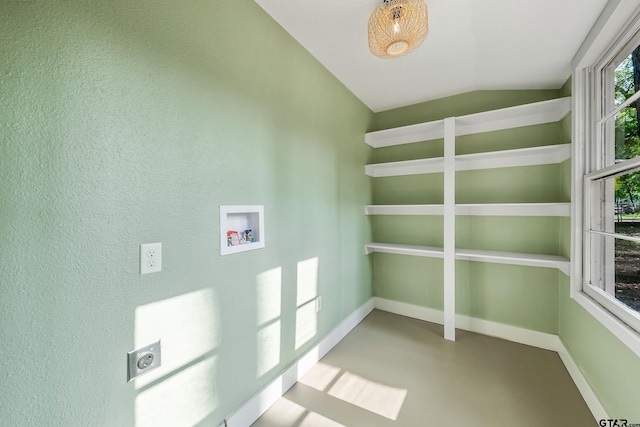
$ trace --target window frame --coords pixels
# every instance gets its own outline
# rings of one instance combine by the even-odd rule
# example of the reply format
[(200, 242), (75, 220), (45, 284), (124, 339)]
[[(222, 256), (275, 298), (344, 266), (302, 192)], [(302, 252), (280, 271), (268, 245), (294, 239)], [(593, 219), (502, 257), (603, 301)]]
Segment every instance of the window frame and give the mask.
[[(572, 62), (573, 123), (572, 200), (572, 252), (571, 297), (631, 349), (636, 355), (640, 356), (640, 316), (629, 317), (621, 303), (607, 295), (605, 291), (590, 285), (592, 256), (591, 237), (592, 182), (607, 176), (612, 176), (640, 166), (640, 157), (615, 164), (605, 159), (612, 154), (602, 149), (603, 130), (607, 120), (611, 120), (610, 113), (617, 108), (607, 80), (615, 69), (615, 59), (623, 57), (623, 51), (632, 43), (640, 44), (640, 7), (635, 1), (615, 0), (609, 2)], [(603, 253), (594, 255), (601, 257), (613, 257), (613, 245), (604, 246)], [(613, 270), (605, 272), (606, 277), (613, 277)]]

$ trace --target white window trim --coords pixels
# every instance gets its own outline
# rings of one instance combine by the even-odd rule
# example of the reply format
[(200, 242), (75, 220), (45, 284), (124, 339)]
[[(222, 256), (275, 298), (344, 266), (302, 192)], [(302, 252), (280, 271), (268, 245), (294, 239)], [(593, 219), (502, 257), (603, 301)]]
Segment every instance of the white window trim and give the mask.
[(589, 151), (595, 147), (590, 127), (596, 120), (596, 107), (599, 102), (599, 93), (593, 86), (593, 72), (605, 61), (610, 60), (620, 47), (622, 34), (627, 34), (630, 25), (640, 15), (640, 6), (636, 0), (610, 0), (572, 62), (573, 124), (572, 138), (573, 142), (572, 179), (572, 267), (570, 296), (612, 333), (631, 349), (636, 355), (640, 356), (640, 334), (621, 321), (609, 311), (582, 290), (583, 278), (583, 265), (585, 249), (583, 236), (584, 228), (584, 213), (587, 208), (583, 194), (585, 182), (585, 162), (592, 157)]

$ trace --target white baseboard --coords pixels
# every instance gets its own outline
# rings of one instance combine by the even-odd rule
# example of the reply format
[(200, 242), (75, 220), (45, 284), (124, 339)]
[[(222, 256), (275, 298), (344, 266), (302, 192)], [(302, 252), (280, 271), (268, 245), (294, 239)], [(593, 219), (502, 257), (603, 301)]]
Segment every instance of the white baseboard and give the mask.
[[(557, 352), (575, 384), (596, 420), (610, 418), (575, 362), (557, 335), (540, 332), (461, 315), (456, 315), (456, 327), (460, 329)], [(373, 302), (376, 309), (442, 325), (444, 317), (442, 311), (406, 303), (384, 299), (375, 297)]]
[(596, 420), (606, 419), (610, 418), (606, 411), (593, 391), (579, 368), (562, 342), (558, 336), (557, 343), (557, 351), (566, 368)]
[(374, 309), (374, 303), (372, 298), (356, 310), (344, 320), (314, 347), (298, 359), (280, 375), (225, 420), (228, 427), (248, 427), (253, 423), (325, 355), (337, 344), (356, 326)]
[[(557, 336), (552, 334), (545, 333), (485, 320), (462, 315), (456, 315), (456, 328), (532, 346), (549, 350), (556, 351), (557, 345)], [(374, 305), (376, 309), (439, 324), (443, 324), (444, 315), (442, 311), (407, 303), (389, 300), (375, 297), (374, 300)]]

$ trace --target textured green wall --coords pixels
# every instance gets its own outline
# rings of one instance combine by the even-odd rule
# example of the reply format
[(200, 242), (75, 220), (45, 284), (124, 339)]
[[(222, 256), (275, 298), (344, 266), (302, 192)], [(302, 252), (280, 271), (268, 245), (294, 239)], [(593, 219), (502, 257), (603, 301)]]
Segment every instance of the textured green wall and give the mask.
[[(362, 247), (371, 240), (370, 228), (361, 208), (371, 202), (370, 180), (362, 172), (371, 152), (363, 142), (363, 133), (372, 129), (373, 114), (252, 1), (216, 2), (132, 1), (4, 1), (0, 6), (0, 112), (0, 342), (0, 426), (78, 426), (215, 425), (371, 296), (371, 267)], [(264, 204), (267, 248), (225, 257), (219, 255), (218, 207), (222, 204)], [(154, 380), (126, 384), (126, 352), (153, 336), (163, 339), (163, 368), (150, 375)], [(314, 330), (300, 332), (308, 312), (299, 308), (300, 282), (314, 283), (324, 302)], [(142, 276), (138, 272), (139, 243), (163, 242), (163, 272)]]
[[(558, 270), (497, 264), (457, 261), (456, 266), (456, 311), (461, 314), (549, 333), (558, 334)], [(456, 203), (506, 203), (569, 202), (570, 194), (562, 183), (570, 162), (561, 164), (458, 172), (456, 176)], [(568, 224), (568, 219), (553, 217), (513, 217), (459, 216), (456, 220), (456, 246), (462, 248), (552, 254), (563, 254), (561, 234)], [(374, 294), (379, 297), (412, 303), (435, 309), (443, 308), (443, 260), (376, 253), (374, 259)], [(375, 129), (383, 129), (556, 98), (561, 95), (559, 90), (542, 91), (481, 91), (464, 94), (375, 114)], [(465, 136), (456, 139), (456, 153), (461, 154), (569, 143), (570, 135), (565, 132), (568, 121)], [(443, 246), (443, 219), (438, 216), (375, 216), (371, 218), (374, 241), (434, 246)], [(373, 199), (375, 204), (414, 204), (443, 202), (443, 173), (373, 179)], [(374, 150), (374, 162), (387, 162), (439, 156), (443, 155), (443, 139)]]
[(640, 384), (640, 358), (575, 301), (570, 298), (570, 288), (569, 281), (566, 277), (560, 277), (561, 286), (559, 290), (560, 306), (559, 336), (610, 417), (628, 419), (629, 423), (637, 423), (640, 419), (640, 408), (638, 404), (638, 384)]

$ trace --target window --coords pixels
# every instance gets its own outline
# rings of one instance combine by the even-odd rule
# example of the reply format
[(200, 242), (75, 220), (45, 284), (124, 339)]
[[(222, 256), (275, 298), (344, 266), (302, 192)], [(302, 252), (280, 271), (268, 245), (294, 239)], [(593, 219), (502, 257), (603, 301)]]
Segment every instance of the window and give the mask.
[(637, 89), (640, 84), (640, 50), (636, 36), (607, 64), (597, 71), (601, 86), (600, 96), (596, 101), (596, 111), (594, 147), (590, 152), (589, 165), (585, 179), (584, 194), (586, 211), (585, 244), (585, 254), (590, 263), (585, 265), (583, 290), (590, 296), (635, 330), (640, 332), (640, 216), (634, 212), (640, 209), (640, 147), (638, 113), (638, 100), (640, 93)]
[(637, 5), (630, 10), (632, 2), (624, 2), (605, 10), (574, 62), (573, 86), (574, 100), (574, 215), (572, 296), (640, 355), (640, 24), (640, 11)]

